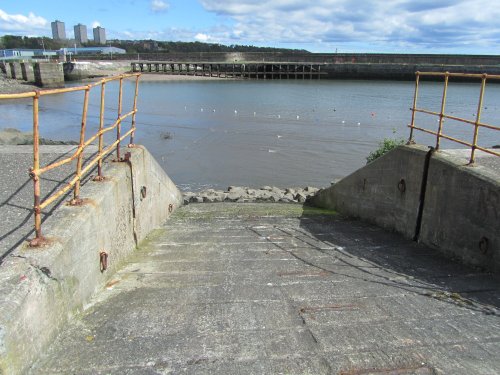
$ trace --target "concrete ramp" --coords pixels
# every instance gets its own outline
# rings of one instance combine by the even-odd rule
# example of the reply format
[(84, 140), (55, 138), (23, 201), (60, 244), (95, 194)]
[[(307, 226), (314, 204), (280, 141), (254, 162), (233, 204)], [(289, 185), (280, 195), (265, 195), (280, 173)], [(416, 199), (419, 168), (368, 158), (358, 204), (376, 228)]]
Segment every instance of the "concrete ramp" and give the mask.
[(468, 166), (468, 150), (448, 150), (433, 152), (424, 146), (415, 145), (399, 147), (343, 179), (333, 186), (320, 192), (312, 202), (316, 206), (336, 210), (348, 216), (365, 220), (419, 241), (463, 262), (489, 271), (500, 272), (500, 158), (481, 152), (476, 153), (476, 165)]
[(437, 255), (433, 250), (364, 222), (344, 219), (332, 212), (294, 204), (244, 203), (216, 203), (212, 204), (191, 204), (176, 211), (161, 229), (149, 237), (91, 302), (85, 312), (70, 323), (52, 346), (31, 370), (31, 374), (364, 374), (492, 374), (498, 371), (500, 285), (497, 277), (479, 273)]

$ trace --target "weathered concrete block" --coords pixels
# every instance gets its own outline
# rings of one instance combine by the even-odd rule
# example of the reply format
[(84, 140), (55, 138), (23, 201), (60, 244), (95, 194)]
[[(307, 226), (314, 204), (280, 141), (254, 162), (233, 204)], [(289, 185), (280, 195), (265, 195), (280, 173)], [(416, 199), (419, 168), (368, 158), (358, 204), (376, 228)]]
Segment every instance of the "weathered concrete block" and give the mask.
[(390, 230), (395, 230), (408, 238), (413, 238), (415, 232), (418, 208), (419, 207), (421, 186), (427, 148), (422, 146), (402, 146), (395, 149), (341, 180), (334, 185), (320, 192), (312, 201), (315, 206), (336, 210), (346, 215), (363, 219)]
[(62, 64), (54, 63), (36, 63), (34, 67), (35, 83), (38, 86), (46, 88), (55, 88), (64, 87), (64, 77), (63, 68)]
[[(182, 195), (147, 150), (140, 148), (126, 150), (131, 152), (130, 163), (120, 163), (106, 164), (105, 173), (107, 180), (103, 182), (89, 182), (81, 189), (82, 197), (87, 203), (81, 206), (60, 206), (43, 225), (44, 234), (53, 241), (49, 246), (35, 249), (22, 245), (10, 256), (4, 260), (1, 266), (2, 276), (0, 280), (0, 374), (23, 374), (30, 365), (48, 346), (71, 315), (82, 309), (96, 291), (103, 287), (124, 260), (136, 247), (137, 242), (142, 240), (152, 230), (160, 226), (175, 208), (182, 204)], [(108, 271), (101, 272), (99, 264), (99, 254), (102, 250), (108, 253)]]
[(9, 68), (7, 72), (7, 76), (8, 78), (17, 79), (22, 79), (21, 69), (20, 64), (19, 62), (9, 62), (8, 67), (9, 65)]
[(34, 82), (35, 80), (33, 64), (28, 62), (24, 62), (20, 64), (21, 67), (22, 79), (28, 82)]
[(0, 61), (0, 71), (5, 74), (7, 74), (7, 70), (6, 63), (4, 61)]
[[(473, 166), (466, 166), (468, 160), (465, 156), (449, 155), (453, 152), (442, 151), (434, 153), (430, 161), (427, 186), (423, 211), (420, 241), (447, 254), (460, 259), (464, 263), (480, 267), (493, 272), (500, 272), (500, 175), (479, 165)], [(497, 157), (489, 156), (490, 160)]]

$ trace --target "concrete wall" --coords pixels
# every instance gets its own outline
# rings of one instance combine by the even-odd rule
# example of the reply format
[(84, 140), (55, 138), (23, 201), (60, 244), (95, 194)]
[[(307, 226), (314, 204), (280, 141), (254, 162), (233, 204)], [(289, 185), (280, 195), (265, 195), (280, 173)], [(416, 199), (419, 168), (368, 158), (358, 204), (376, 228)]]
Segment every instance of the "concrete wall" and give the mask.
[[(396, 230), (408, 238), (413, 238), (416, 226), (416, 214), (418, 210), (424, 165), (427, 148), (420, 146), (404, 147), (396, 149), (346, 177), (331, 187), (320, 192), (313, 201), (316, 206), (334, 209), (348, 216), (362, 219), (378, 225), (389, 230)], [(401, 192), (400, 183), (404, 179), (405, 190)]]
[(23, 80), (27, 81), (28, 82), (34, 82), (35, 80), (33, 64), (28, 62), (23, 62), (19, 65), (21, 65), (21, 71)]
[[(352, 63), (363, 64), (402, 64), (447, 65), (486, 66), (493, 66), (500, 65), (500, 55), (449, 55), (427, 54), (377, 54), (355, 53), (296, 53), (274, 52), (201, 52), (184, 53), (153, 52), (149, 53), (139, 53), (139, 60), (160, 61), (227, 62), (299, 62), (314, 63), (337, 64)], [(128, 60), (138, 60), (138, 53), (113, 56), (117, 59)], [(100, 59), (96, 55), (95, 58)]]
[(420, 230), (416, 232), (422, 182), (427, 152), (426, 148), (415, 145), (399, 147), (343, 179), (333, 186), (320, 192), (311, 203), (317, 206), (336, 210), (343, 214), (371, 222), (389, 230), (394, 230), (411, 239), (418, 234), (418, 241), (434, 248), (467, 264), (477, 266), (493, 272), (500, 272), (500, 173), (479, 165), (474, 167), (466, 166), (467, 158), (453, 156), (451, 152), (441, 151), (430, 155)]
[(22, 76), (20, 64), (19, 62), (10, 62), (9, 64), (8, 62), (7, 76), (8, 78), (17, 79), (22, 79)]
[(53, 88), (64, 87), (64, 79), (63, 68), (62, 64), (54, 63), (35, 63), (34, 71), (35, 77), (35, 85), (45, 88)]
[(430, 161), (428, 179), (421, 228), (420, 241), (432, 247), (440, 249), (450, 256), (457, 257), (466, 263), (500, 273), (500, 173), (482, 167), (480, 162), (474, 167), (466, 166), (467, 158), (463, 156), (450, 154), (444, 151), (434, 154)]
[[(174, 209), (182, 204), (182, 195), (147, 150), (139, 147), (125, 150), (131, 152), (130, 163), (113, 163), (105, 168), (106, 182), (89, 182), (82, 189), (82, 198), (87, 199), (87, 204), (79, 207), (61, 206), (43, 225), (44, 234), (54, 241), (50, 246), (36, 249), (22, 246), (3, 262), (0, 283), (0, 373), (9, 374), (23, 373), (27, 368), (47, 347), (70, 316), (81, 310), (95, 292), (104, 286), (126, 257), (151, 230), (160, 226), (170, 216), (169, 205)], [(100, 272), (99, 253), (102, 249), (108, 253), (108, 271)]]

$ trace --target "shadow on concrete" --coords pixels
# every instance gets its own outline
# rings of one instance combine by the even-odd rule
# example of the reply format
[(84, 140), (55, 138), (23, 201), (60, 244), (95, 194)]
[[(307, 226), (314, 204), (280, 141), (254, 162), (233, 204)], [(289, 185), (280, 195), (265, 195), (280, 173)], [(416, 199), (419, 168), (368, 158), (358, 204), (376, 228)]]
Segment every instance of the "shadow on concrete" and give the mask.
[[(26, 171), (25, 176), (8, 183), (12, 188), (12, 193), (8, 194), (0, 203), (0, 214), (8, 210), (14, 214), (15, 219), (8, 220), (10, 221), (3, 226), (7, 226), (6, 231), (0, 235), (0, 243), (6, 244), (6, 247), (2, 246), (0, 256), (0, 263), (20, 245), (34, 236), (33, 188), (33, 182)], [(41, 195), (42, 201), (53, 194), (64, 185), (68, 183), (75, 175), (74, 168), (75, 160), (73, 162), (50, 171), (40, 178), (42, 189)], [(42, 212), (42, 228), (44, 223), (54, 212), (60, 205), (67, 201), (72, 193), (71, 189)], [(72, 154), (75, 150), (71, 150), (63, 153), (52, 154), (44, 161), (43, 165), (47, 165), (66, 158)], [(82, 186), (92, 179), (92, 174), (96, 172), (96, 168), (93, 168), (82, 180)], [(96, 155), (96, 152), (85, 156), (85, 162), (90, 158)], [(18, 174), (25, 172), (19, 168)], [(23, 158), (27, 154), (19, 154)], [(33, 157), (29, 154), (29, 158)]]
[[(365, 281), (399, 289), (404, 293), (414, 293), (439, 300), (484, 314), (500, 316), (500, 276), (479, 271), (461, 264), (440, 254), (435, 250), (404, 238), (396, 233), (392, 233), (370, 224), (357, 220), (345, 218), (335, 214), (310, 214), (306, 208), (300, 219), (300, 229), (295, 233), (287, 233), (311, 247), (322, 256), (336, 257), (336, 264), (348, 267), (338, 267), (329, 262), (327, 266), (316, 257), (306, 257), (293, 253), (295, 258), (323, 272), (342, 275), (355, 281)], [(344, 270), (348, 270), (353, 268), (362, 272), (355, 273), (350, 272), (342, 274)]]

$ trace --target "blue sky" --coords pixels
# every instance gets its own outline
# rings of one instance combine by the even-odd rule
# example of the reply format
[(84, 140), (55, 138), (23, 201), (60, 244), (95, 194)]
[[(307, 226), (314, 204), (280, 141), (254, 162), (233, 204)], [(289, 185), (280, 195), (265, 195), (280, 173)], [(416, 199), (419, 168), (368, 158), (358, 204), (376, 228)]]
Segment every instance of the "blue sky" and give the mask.
[(302, 48), (315, 52), (366, 52), (500, 54), (500, 0), (279, 0), (90, 0), (67, 2), (52, 0), (0, 0), (0, 35), (10, 34), (35, 36), (40, 35), (51, 36), (50, 22), (57, 19), (65, 22), (68, 37), (73, 37), (73, 26), (78, 23), (87, 24), (90, 37), (92, 26), (99, 25), (105, 28), (108, 38), (131, 39), (148, 39), (182, 41), (197, 41), (227, 44), (248, 44), (273, 47)]

